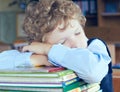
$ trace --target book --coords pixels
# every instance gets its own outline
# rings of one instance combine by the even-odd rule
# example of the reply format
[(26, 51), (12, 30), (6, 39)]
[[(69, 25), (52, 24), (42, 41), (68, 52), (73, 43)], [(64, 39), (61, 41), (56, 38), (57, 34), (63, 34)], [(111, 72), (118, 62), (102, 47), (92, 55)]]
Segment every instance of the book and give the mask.
[(9, 69), (4, 69), (0, 70), (0, 72), (4, 72), (8, 73), (8, 72), (12, 73), (16, 73), (19, 72), (20, 74), (20, 72), (24, 73), (29, 72), (55, 72), (63, 70), (65, 70), (65, 68), (63, 67), (49, 66), (43, 66), (37, 67), (23, 66), (19, 66), (13, 69), (11, 69), (7, 70)]
[(100, 88), (100, 87), (99, 83), (86, 83), (86, 84), (81, 86), (80, 89), (81, 87), (81, 92), (97, 92)]
[(96, 85), (92, 87), (87, 89), (87, 92), (96, 92), (100, 90), (100, 85)]
[(3, 85), (1, 86), (0, 84), (0, 89), (3, 90), (7, 90), (11, 91), (9, 90), (16, 91), (14, 90), (19, 91), (33, 91), (37, 92), (35, 91), (42, 92), (67, 92), (73, 89), (77, 88), (82, 85), (80, 81), (76, 82), (71, 84), (72, 85), (64, 86), (58, 86), (54, 85), (54, 87), (52, 86), (48, 86), (50, 87), (44, 86), (45, 87), (42, 86), (41, 88), (41, 86), (37, 84), (32, 84), (34, 85), (30, 84), (15, 84), (17, 85), (14, 84), (12, 85), (8, 83), (7, 84), (5, 83), (4, 87)]
[(59, 82), (30, 82), (32, 81), (26, 82), (8, 82), (10, 81), (6, 82), (8, 81), (4, 82), (0, 82), (0, 86), (13, 86), (13, 87), (17, 85), (18, 86), (29, 87), (33, 86), (31, 87), (64, 87), (72, 84), (73, 83), (78, 82), (79, 81), (81, 85), (86, 83), (82, 82), (84, 81), (80, 81), (80, 79), (78, 77), (67, 81)]
[(120, 69), (120, 64), (119, 63), (117, 64), (112, 65), (112, 68), (115, 69)]
[(87, 83), (86, 84), (83, 80), (84, 84), (82, 85), (81, 85), (78, 87), (67, 92), (98, 92), (96, 91), (100, 92), (98, 91), (100, 88), (100, 87), (99, 83), (89, 83), (91, 84)]
[(15, 82), (25, 83), (23, 82), (30, 83), (58, 83), (65, 82), (71, 80), (78, 77), (77, 76), (75, 73), (70, 73), (72, 74), (67, 74), (63, 76), (59, 77), (49, 77), (51, 78), (45, 77), (28, 77), (24, 76), (26, 77), (21, 76), (23, 77), (19, 76), (0, 76), (0, 82), (9, 82), (13, 83), (11, 82), (17, 83)]
[(1, 70), (0, 72), (0, 76), (5, 76), (3, 77), (9, 76), (10, 78), (10, 76), (14, 77), (12, 76), (17, 77), (40, 77), (38, 78), (43, 77), (49, 78), (52, 77), (59, 77), (69, 74), (74, 73), (74, 71), (67, 69), (60, 68), (56, 70), (56, 71), (55, 73), (55, 69), (51, 70), (46, 70), (46, 68), (42, 67), (38, 68), (17, 68), (13, 70)]
[(81, 92), (81, 90), (78, 86), (77, 88), (72, 89), (66, 92)]

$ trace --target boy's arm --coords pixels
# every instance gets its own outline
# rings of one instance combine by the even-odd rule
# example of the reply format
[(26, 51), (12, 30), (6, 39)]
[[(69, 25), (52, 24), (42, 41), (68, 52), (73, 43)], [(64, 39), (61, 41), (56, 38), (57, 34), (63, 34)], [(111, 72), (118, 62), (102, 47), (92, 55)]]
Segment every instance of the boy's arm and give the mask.
[(48, 61), (46, 56), (42, 55), (36, 55), (31, 52), (23, 52), (25, 53), (20, 52), (17, 50), (7, 50), (9, 51), (4, 51), (0, 53), (0, 69), (13, 69), (17, 67), (18, 66), (34, 66), (47, 65), (47, 66), (51, 65)]
[(22, 50), (23, 52), (28, 51), (32, 52), (37, 54), (48, 55), (48, 53), (50, 49), (52, 46), (51, 44), (45, 43), (36, 42), (32, 42), (30, 45), (24, 46)]
[(48, 59), (47, 56), (43, 55), (34, 54), (32, 55), (31, 55), (30, 59), (33, 66), (39, 66), (43, 65), (48, 66), (53, 66), (49, 61), (48, 63)]
[(53, 45), (48, 54), (48, 57), (49, 61), (55, 65), (56, 65), (56, 64), (67, 68), (70, 69), (74, 70), (78, 75), (80, 78), (89, 83), (100, 82), (104, 77), (107, 74), (108, 70), (108, 64), (110, 63), (111, 59), (108, 54), (106, 47), (104, 43), (97, 39), (93, 41), (88, 47), (89, 48), (84, 49), (78, 48), (71, 48), (73, 49), (64, 46), (60, 44), (56, 45)]
[(18, 51), (19, 50), (7, 50), (0, 53), (0, 69), (13, 69), (17, 67), (18, 66), (32, 66), (31, 62), (30, 61), (30, 56), (33, 54), (31, 52), (27, 52), (23, 53)]

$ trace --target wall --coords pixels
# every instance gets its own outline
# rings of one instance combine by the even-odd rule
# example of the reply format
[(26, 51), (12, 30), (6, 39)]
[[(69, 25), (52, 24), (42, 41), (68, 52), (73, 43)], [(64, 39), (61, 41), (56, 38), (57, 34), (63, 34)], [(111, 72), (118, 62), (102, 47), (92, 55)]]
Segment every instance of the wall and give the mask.
[(16, 17), (18, 13), (23, 12), (22, 9), (21, 10), (17, 4), (16, 4), (12, 6), (7, 6), (14, 0), (0, 0), (0, 42), (6, 43), (9, 44), (13, 43), (16, 39), (16, 28), (17, 30), (16, 26), (17, 22), (16, 24), (17, 20), (15, 19), (18, 17)]
[(7, 5), (14, 0), (0, 0), (0, 12), (3, 11), (10, 11), (21, 12), (22, 10), (17, 6), (19, 5), (15, 5), (10, 7)]

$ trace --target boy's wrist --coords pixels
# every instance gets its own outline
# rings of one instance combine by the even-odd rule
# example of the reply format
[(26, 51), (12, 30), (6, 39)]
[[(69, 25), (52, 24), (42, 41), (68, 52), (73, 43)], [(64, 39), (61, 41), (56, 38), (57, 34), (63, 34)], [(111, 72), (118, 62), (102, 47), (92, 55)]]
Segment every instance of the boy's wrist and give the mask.
[(49, 55), (48, 54), (52, 46), (51, 44), (46, 44), (45, 49), (45, 55)]

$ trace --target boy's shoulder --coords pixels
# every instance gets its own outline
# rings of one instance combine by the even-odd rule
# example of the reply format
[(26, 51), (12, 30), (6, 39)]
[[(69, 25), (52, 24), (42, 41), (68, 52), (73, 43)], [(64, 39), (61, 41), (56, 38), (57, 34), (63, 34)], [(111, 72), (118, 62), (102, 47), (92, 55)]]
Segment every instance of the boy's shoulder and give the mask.
[(88, 41), (88, 45), (92, 42), (96, 40), (97, 41), (104, 43), (106, 46), (106, 42), (103, 40), (99, 38), (89, 38)]
[(111, 58), (111, 55), (108, 47), (106, 42), (103, 40), (99, 38), (90, 38), (88, 41), (88, 45), (92, 42), (96, 40), (98, 40), (102, 42), (106, 47), (108, 53)]

